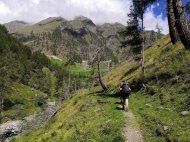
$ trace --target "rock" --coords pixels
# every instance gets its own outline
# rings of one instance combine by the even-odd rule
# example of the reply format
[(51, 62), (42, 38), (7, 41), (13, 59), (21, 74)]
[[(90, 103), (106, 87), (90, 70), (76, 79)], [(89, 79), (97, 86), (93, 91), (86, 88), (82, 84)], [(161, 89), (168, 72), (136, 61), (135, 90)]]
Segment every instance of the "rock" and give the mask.
[(183, 111), (182, 110), (181, 115), (185, 116), (189, 115), (189, 111)]
[(35, 118), (37, 114), (36, 112), (35, 114), (22, 118), (28, 122), (30, 122), (34, 121)]
[(55, 106), (56, 104), (56, 102), (48, 102), (48, 106)]
[(170, 130), (169, 129), (169, 127), (167, 126), (163, 126), (164, 131)]
[(0, 136), (6, 137), (6, 138), (14, 136), (21, 132), (21, 128), (23, 123), (23, 121), (19, 120), (17, 121), (9, 121), (0, 125)]

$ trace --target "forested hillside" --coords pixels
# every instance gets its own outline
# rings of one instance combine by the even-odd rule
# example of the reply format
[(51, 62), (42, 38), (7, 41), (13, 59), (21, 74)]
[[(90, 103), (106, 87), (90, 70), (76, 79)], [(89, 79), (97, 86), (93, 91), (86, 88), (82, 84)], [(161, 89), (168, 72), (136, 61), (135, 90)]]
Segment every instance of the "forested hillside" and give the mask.
[[(3, 16), (8, 19), (12, 19), (12, 17), (28, 19), (26, 15), (31, 14), (31, 22), (40, 19), (39, 12), (41, 10), (40, 16), (44, 18), (51, 15), (58, 16), (62, 11), (64, 16), (74, 20), (67, 20), (61, 17), (50, 17), (37, 23), (33, 24), (21, 21), (13, 21), (0, 26), (0, 142), (144, 142), (190, 142), (190, 62), (190, 45), (189, 8), (190, 3), (185, 0), (173, 0), (161, 1), (151, 0), (111, 1), (103, 0), (100, 2), (96, 0), (74, 1), (29, 1), (25, 2), (21, 0), (26, 7), (13, 10), (18, 4), (8, 0), (0, 3), (0, 18)], [(116, 22), (111, 24), (106, 21), (118, 21), (123, 23), (123, 15), (127, 10), (127, 25), (125, 26)], [(73, 19), (75, 11), (79, 15), (85, 13), (98, 23), (105, 23), (101, 25), (97, 25), (90, 19), (83, 16), (78, 16)], [(162, 32), (168, 34), (163, 36)], [(65, 16), (65, 11), (69, 11)], [(34, 11), (30, 12), (33, 7)], [(29, 12), (26, 8), (30, 8)]]
[[(16, 21), (5, 24), (5, 25), (13, 35), (23, 43), (28, 46), (34, 51), (41, 51), (47, 55), (53, 55), (58, 57), (62, 59), (73, 60), (81, 64), (83, 60), (88, 62), (88, 64), (92, 64), (95, 60), (95, 56), (97, 53), (97, 51), (101, 49), (102, 53), (101, 59), (105, 61), (112, 60), (112, 62), (117, 63), (125, 59), (127, 55), (127, 49), (120, 48), (122, 39), (120, 33), (121, 31), (125, 29), (125, 26), (119, 23), (112, 24), (106, 23), (102, 25), (95, 25), (91, 19), (81, 16), (69, 21), (61, 17), (51, 17), (32, 25), (24, 25), (17, 29), (14, 29), (15, 25), (21, 25)], [(147, 41), (146, 45), (151, 46), (152, 42), (161, 37), (162, 35), (161, 33), (157, 33), (153, 31), (149, 32), (147, 30), (147, 39), (152, 38)]]
[(55, 78), (54, 74), (50, 70), (52, 69), (50, 61), (45, 55), (40, 53), (41, 52), (36, 52), (32, 53), (30, 48), (25, 46), (9, 35), (5, 27), (0, 25), (0, 41), (1, 45), (0, 46), (1, 50), (0, 54), (0, 65), (1, 67), (0, 72), (0, 77), (1, 103), (3, 103), (1, 110), (1, 122), (12, 120), (25, 117), (26, 115), (34, 113), (39, 108), (43, 105), (48, 96), (43, 93), (51, 93), (53, 97), (55, 94), (55, 90), (54, 92), (49, 88), (53, 87), (53, 84), (49, 85), (44, 82), (49, 83), (51, 81), (45, 80), (44, 76), (48, 76), (45, 71), (46, 70)]
[[(146, 73), (145, 77), (142, 76), (141, 71), (140, 62), (130, 59), (122, 63), (116, 68), (106, 75), (104, 78), (105, 83), (110, 87), (106, 93), (102, 92), (99, 87), (94, 89), (82, 90), (76, 93), (72, 99), (68, 101), (63, 107), (44, 128), (25, 136), (17, 138), (15, 141), (50, 141), (53, 139), (56, 141), (62, 140), (67, 141), (118, 141), (122, 142), (124, 139), (121, 134), (122, 129), (124, 122), (122, 112), (118, 108), (119, 97), (118, 94), (118, 86), (122, 80), (126, 80), (131, 84), (133, 91), (129, 101), (129, 108), (137, 116), (140, 126), (143, 131), (144, 141), (148, 142), (159, 141), (174, 141), (185, 142), (190, 140), (189, 133), (189, 118), (188, 114), (184, 114), (184, 111), (188, 112), (190, 110), (188, 88), (189, 84), (188, 80), (189, 72), (188, 60), (190, 56), (189, 52), (185, 50), (180, 42), (175, 46), (172, 45), (169, 36), (166, 36), (154, 43), (152, 47), (145, 50), (145, 69)], [(145, 87), (141, 84), (145, 82)]]
[[(5, 122), (11, 120), (15, 120), (20, 119), (39, 110), (45, 106), (48, 101), (62, 100), (70, 97), (71, 92), (73, 92), (82, 87), (86, 87), (93, 81), (88, 81), (88, 85), (85, 81), (90, 80), (90, 70), (89, 73), (89, 78), (84, 78), (83, 68), (77, 73), (73, 73), (68, 70), (68, 65), (54, 63), (56, 62), (50, 59), (45, 55), (39, 51), (32, 52), (30, 48), (24, 45), (19, 42), (13, 37), (8, 34), (8, 32), (4, 26), (0, 26), (0, 74), (0, 88), (1, 92), (0, 96), (1, 102), (1, 114), (0, 118), (1, 122)], [(76, 86), (77, 82), (81, 83)]]

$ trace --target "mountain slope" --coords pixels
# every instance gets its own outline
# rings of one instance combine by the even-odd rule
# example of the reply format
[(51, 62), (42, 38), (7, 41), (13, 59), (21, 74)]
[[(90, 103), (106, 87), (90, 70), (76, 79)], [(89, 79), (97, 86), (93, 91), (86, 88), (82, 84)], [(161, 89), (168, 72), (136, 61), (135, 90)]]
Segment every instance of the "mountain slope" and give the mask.
[[(44, 68), (50, 68), (50, 62), (46, 56), (38, 52), (32, 53), (30, 49), (19, 42), (14, 38), (8, 34), (8, 32), (4, 26), (0, 25), (0, 44), (1, 42), (0, 49), (0, 115), (0, 123), (5, 122), (10, 120), (14, 120), (21, 119), (41, 109), (44, 104), (45, 104), (47, 97), (43, 91), (45, 92), (44, 87), (45, 89), (45, 84), (40, 84), (40, 80), (41, 82), (45, 76), (42, 70)], [(46, 82), (50, 82), (47, 79)]]
[[(82, 16), (74, 18), (76, 19), (68, 21), (60, 17), (50, 17), (44, 20), (33, 25), (28, 26), (17, 30), (12, 34), (16, 37), (22, 42), (30, 47), (34, 51), (40, 50), (47, 55), (53, 55), (57, 56), (62, 59), (73, 60), (80, 63), (84, 60), (88, 61), (88, 63), (93, 63), (96, 56), (98, 50), (102, 50), (101, 54), (102, 60), (111, 60), (116, 63), (121, 60), (126, 58), (126, 50), (128, 49), (123, 49), (119, 48), (121, 44), (120, 45), (121, 38), (119, 32), (124, 30), (125, 26), (119, 23), (111, 24), (107, 23), (102, 25), (95, 25), (91, 19)], [(157, 34), (156, 32), (151, 32), (152, 39), (147, 44), (147, 46), (151, 45), (155, 38)], [(147, 34), (147, 38), (151, 35)]]
[[(163, 38), (155, 42), (151, 48), (147, 48), (145, 52), (145, 56), (146, 74), (144, 79), (141, 73), (140, 63), (131, 59), (124, 62), (104, 77), (105, 81), (110, 87), (109, 91), (105, 93), (97, 91), (100, 89), (81, 90), (81, 92), (76, 93), (72, 99), (67, 101), (64, 106), (44, 128), (15, 140), (16, 141), (50, 141), (54, 138), (54, 141), (120, 141), (122, 142), (121, 131), (124, 126), (122, 111), (117, 110), (117, 102), (119, 101), (118, 90), (118, 86), (122, 80), (128, 80), (130, 83), (134, 91), (130, 98), (129, 107), (136, 115), (143, 131), (144, 139), (145, 142), (168, 141), (185, 142), (190, 141), (189, 133), (190, 133), (189, 125), (190, 121), (188, 114), (180, 113), (183, 111), (190, 111), (189, 94), (189, 88), (190, 84), (189, 77), (190, 76), (189, 69), (189, 62), (190, 56), (189, 52), (185, 50), (180, 42), (173, 46), (168, 35)], [(145, 89), (142, 84), (142, 83), (144, 83)]]
[(13, 33), (19, 30), (21, 30), (21, 29), (26, 27), (30, 25), (30, 24), (23, 21), (16, 21), (18, 20), (7, 23), (4, 24), (7, 29), (10, 33)]
[(64, 105), (61, 109), (49, 122), (45, 127), (34, 132), (28, 135), (22, 137), (18, 137), (15, 141), (24, 142), (24, 141), (31, 142), (44, 141), (49, 142), (56, 141), (54, 142), (62, 141), (75, 142), (98, 141), (105, 142), (109, 141), (116, 142), (124, 142), (124, 139), (121, 134), (123, 123), (124, 125), (124, 119), (121, 112), (114, 108), (116, 108), (118, 104), (115, 104), (116, 98), (108, 97), (104, 97), (101, 92), (99, 92), (100, 88), (89, 90), (81, 90), (74, 94), (72, 98), (64, 103)]
[[(189, 127), (190, 119), (188, 113), (190, 111), (189, 92), (189, 86), (190, 88), (189, 79), (189, 62), (190, 56), (189, 52), (184, 49), (183, 45), (179, 41), (175, 46), (173, 46), (168, 35), (160, 40), (154, 43), (153, 47), (145, 50), (145, 56), (146, 74), (144, 79), (141, 72), (140, 64), (132, 60), (124, 62), (117, 68), (106, 76), (107, 83), (111, 85), (116, 85), (122, 80), (128, 80), (132, 86), (134, 91), (135, 91), (130, 100), (129, 106), (138, 117), (139, 122), (144, 133), (144, 137), (146, 142), (159, 141), (176, 141), (183, 142), (190, 141), (189, 132), (190, 134)], [(146, 84), (144, 88), (142, 84)]]
[(43, 104), (39, 104), (47, 101), (47, 95), (37, 90), (32, 89), (22, 84), (16, 83), (12, 83), (11, 86), (11, 92), (10, 92), (5, 95), (4, 102), (4, 109), (2, 122), (4, 122), (14, 120), (20, 120), (27, 116), (32, 115), (36, 112), (41, 110)]
[[(111, 59), (115, 60), (117, 55), (113, 52), (109, 46), (106, 46), (106, 41), (107, 39), (103, 37), (95, 24), (89, 19), (85, 17), (81, 16), (69, 21), (66, 20), (61, 17), (51, 17), (33, 25), (20, 29), (16, 30), (13, 34), (22, 42), (30, 47), (35, 51), (39, 50), (43, 51), (46, 55), (53, 55), (57, 56), (62, 59), (66, 57), (69, 59), (75, 59), (76, 62), (81, 62), (81, 60), (87, 60), (91, 63), (93, 61), (96, 54), (97, 54), (97, 50), (102, 49), (105, 56), (103, 60)], [(120, 24), (114, 31), (115, 35), (119, 31), (123, 29), (124, 26)], [(118, 37), (113, 39), (117, 41), (114, 47), (118, 49), (119, 45), (119, 41)], [(112, 44), (107, 44), (110, 45)]]

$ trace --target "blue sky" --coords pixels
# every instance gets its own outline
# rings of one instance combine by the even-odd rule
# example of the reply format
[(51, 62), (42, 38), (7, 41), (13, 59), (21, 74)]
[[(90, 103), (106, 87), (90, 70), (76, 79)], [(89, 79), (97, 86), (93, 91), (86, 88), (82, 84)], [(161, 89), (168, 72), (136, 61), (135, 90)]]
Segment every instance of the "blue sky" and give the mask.
[[(160, 15), (162, 13), (163, 14), (163, 18), (165, 18), (167, 16), (166, 7), (166, 0), (158, 0), (156, 1), (158, 2), (153, 5), (157, 6), (156, 7), (157, 8), (153, 9), (155, 15)], [(190, 0), (184, 0), (183, 1), (184, 6), (188, 1), (190, 1)], [(158, 7), (157, 4), (158, 3), (159, 3), (159, 5)]]
[[(168, 0), (157, 0), (156, 2), (147, 8), (145, 15), (145, 29), (150, 30), (155, 30), (156, 25), (157, 25), (162, 29), (162, 33), (167, 34), (169, 32), (168, 27), (167, 12), (167, 8), (166, 1)], [(189, 0), (183, 0), (183, 4), (185, 5)]]

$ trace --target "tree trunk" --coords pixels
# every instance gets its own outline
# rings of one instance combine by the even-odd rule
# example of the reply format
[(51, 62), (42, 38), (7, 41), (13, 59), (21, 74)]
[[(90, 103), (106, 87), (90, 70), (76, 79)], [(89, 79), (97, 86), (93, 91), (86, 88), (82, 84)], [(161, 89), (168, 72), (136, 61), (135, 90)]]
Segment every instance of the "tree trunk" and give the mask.
[(4, 97), (0, 95), (0, 125), (2, 123), (3, 113), (3, 107), (4, 101)]
[(104, 91), (107, 91), (108, 89), (107, 85), (103, 82), (101, 73), (100, 68), (100, 62), (99, 59), (97, 64), (98, 66), (98, 76), (100, 84)]
[(144, 2), (142, 2), (142, 16), (141, 14), (142, 18), (142, 24), (141, 22), (142, 26), (141, 24), (142, 28), (142, 41), (143, 39), (142, 44), (142, 52), (141, 50), (142, 54), (142, 64), (141, 62), (142, 72), (143, 76), (145, 76), (145, 64), (144, 57), (145, 59), (144, 54), (145, 43), (145, 39), (144, 26)]
[(179, 33), (179, 37), (181, 41), (185, 47), (186, 49), (190, 50), (190, 31), (185, 17), (182, 1), (180, 0), (173, 0), (174, 12), (175, 17), (176, 21), (176, 25), (178, 33)]
[(176, 27), (175, 20), (174, 11), (173, 0), (167, 0), (167, 8), (168, 14), (167, 12), (168, 17), (168, 21), (169, 29), (170, 37), (173, 44), (175, 44), (178, 40), (178, 33)]

